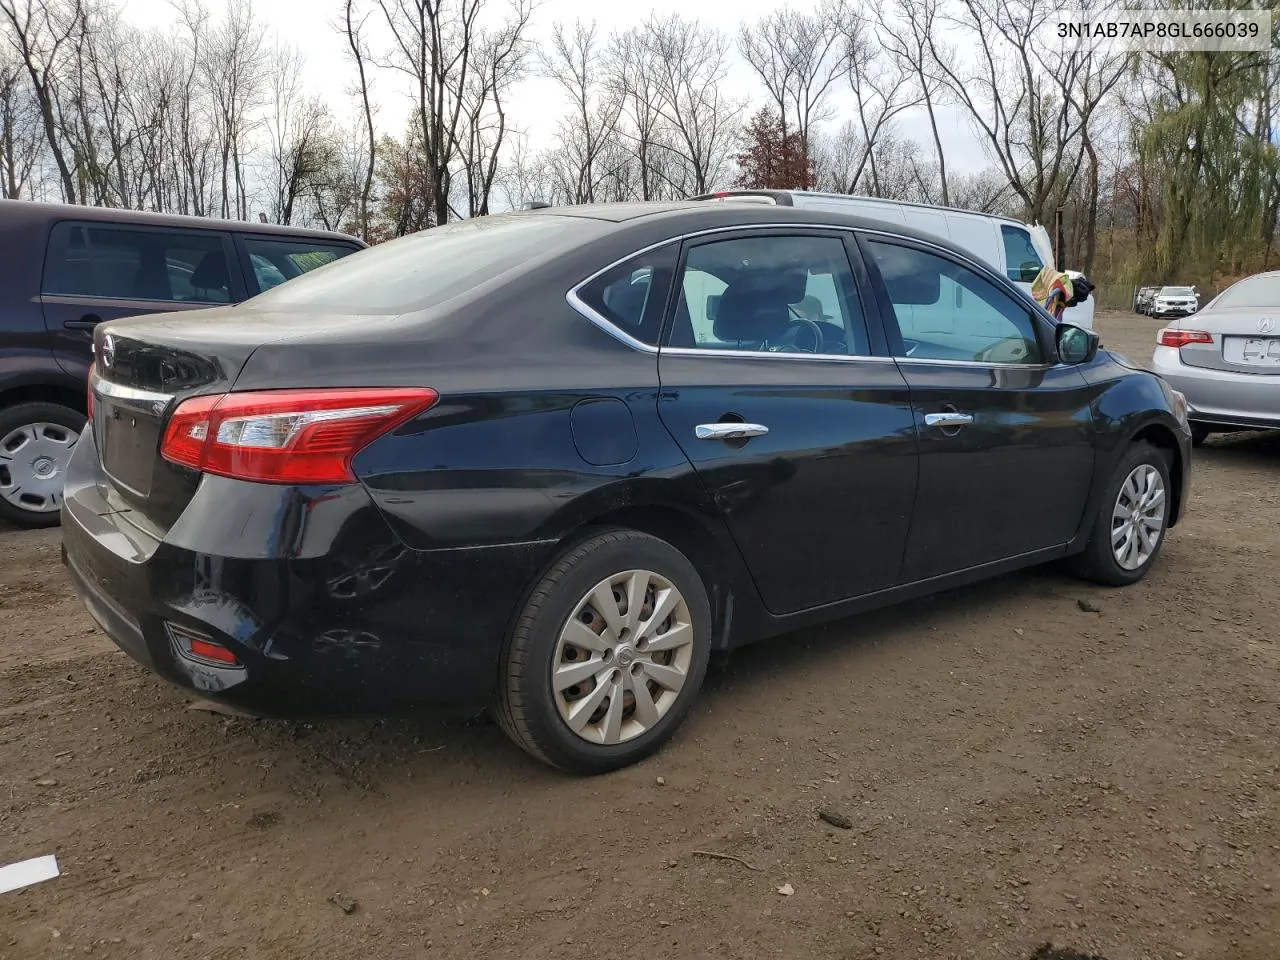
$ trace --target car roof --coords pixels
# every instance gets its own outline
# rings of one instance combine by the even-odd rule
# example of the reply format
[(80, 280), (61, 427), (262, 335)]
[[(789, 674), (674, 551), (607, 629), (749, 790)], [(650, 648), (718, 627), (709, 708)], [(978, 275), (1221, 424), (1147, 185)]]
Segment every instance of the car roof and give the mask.
[(973, 252), (936, 235), (899, 223), (893, 223), (861, 215), (799, 207), (752, 204), (716, 204), (693, 200), (593, 204), (543, 208), (514, 212), (511, 216), (555, 216), (576, 217), (614, 223), (620, 227), (658, 225), (666, 226), (673, 236), (701, 230), (767, 224), (858, 229), (891, 234), (948, 250), (967, 260), (990, 266)]
[(364, 245), (360, 239), (338, 232), (288, 226), (124, 209), (18, 200), (0, 199), (0, 225), (15, 225), (19, 227), (31, 227), (38, 223), (69, 219), (145, 226), (191, 228), (211, 230), (229, 230), (260, 235), (344, 241)]

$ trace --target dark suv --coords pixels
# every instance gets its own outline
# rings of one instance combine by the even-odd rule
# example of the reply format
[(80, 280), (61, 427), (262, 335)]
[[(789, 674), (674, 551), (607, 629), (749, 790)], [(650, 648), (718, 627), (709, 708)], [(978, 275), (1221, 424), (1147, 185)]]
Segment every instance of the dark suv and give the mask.
[(238, 303), (298, 275), (363, 248), (363, 242), (343, 234), (286, 227), (100, 208), (0, 200), (0, 518), (26, 528), (58, 524), (64, 466), (85, 422), (86, 379), (90, 362), (93, 329), (100, 322), (129, 316)]

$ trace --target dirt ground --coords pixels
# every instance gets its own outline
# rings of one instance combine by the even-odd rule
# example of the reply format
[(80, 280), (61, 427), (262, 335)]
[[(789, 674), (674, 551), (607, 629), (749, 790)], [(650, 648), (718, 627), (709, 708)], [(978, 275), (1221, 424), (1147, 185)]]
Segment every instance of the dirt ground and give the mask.
[[(259, 958), (657, 957), (1026, 960), (1045, 942), (1114, 960), (1280, 958), (1280, 567), (1280, 434), (1215, 439), (1198, 454), (1189, 513), (1146, 582), (1121, 592), (1093, 588), (1044, 569), (745, 650), (710, 679), (698, 709), (668, 749), (641, 766), (591, 781), (556, 775), (524, 757), (492, 726), (444, 718), (298, 723), (244, 720), (187, 709), (192, 698), (150, 676), (95, 631), (60, 569), (57, 532), (0, 532), (0, 864), (53, 852), (64, 875), (0, 899), (0, 957)], [(1155, 323), (1130, 314), (1107, 314), (1098, 322), (1107, 343), (1137, 359), (1149, 358)], [(848, 817), (852, 829), (838, 829), (817, 818), (820, 807)]]

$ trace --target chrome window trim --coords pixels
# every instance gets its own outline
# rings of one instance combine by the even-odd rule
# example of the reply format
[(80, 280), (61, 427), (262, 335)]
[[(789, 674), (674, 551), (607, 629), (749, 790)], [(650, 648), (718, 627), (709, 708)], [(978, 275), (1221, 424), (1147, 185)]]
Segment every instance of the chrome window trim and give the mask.
[(665, 347), (650, 345), (634, 337), (596, 311), (581, 299), (580, 290), (606, 273), (644, 254), (667, 245), (718, 234), (757, 230), (795, 229), (833, 232), (852, 236), (855, 232), (904, 241), (932, 248), (940, 253), (974, 267), (991, 279), (1013, 286), (1011, 281), (995, 272), (989, 265), (927, 240), (872, 228), (858, 228), (846, 226), (784, 222), (765, 224), (750, 224), (712, 228), (676, 235), (636, 250), (598, 270), (573, 286), (566, 294), (566, 302), (576, 312), (618, 341), (640, 352), (651, 355), (664, 354), (688, 357), (718, 356), (742, 359), (788, 359), (885, 362), (915, 365), (936, 365), (990, 369), (1047, 370), (1059, 365), (1054, 363), (1012, 364), (979, 361), (933, 360), (918, 358), (868, 355), (795, 353), (725, 350), (710, 348)]

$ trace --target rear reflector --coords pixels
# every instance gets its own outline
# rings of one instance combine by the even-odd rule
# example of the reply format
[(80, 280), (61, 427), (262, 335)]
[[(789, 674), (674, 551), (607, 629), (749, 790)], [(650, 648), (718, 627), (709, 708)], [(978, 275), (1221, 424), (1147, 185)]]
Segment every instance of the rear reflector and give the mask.
[(1158, 335), (1158, 343), (1163, 346), (1179, 348), (1191, 344), (1213, 344), (1213, 338), (1208, 332), (1189, 330), (1178, 330), (1166, 328), (1160, 331)]
[(161, 455), (171, 462), (207, 473), (258, 482), (286, 484), (325, 484), (354, 482), (351, 461), (356, 453), (377, 438), (437, 403), (439, 393), (428, 388), (340, 388), (336, 389), (295, 389), (223, 394), (191, 398), (181, 403), (170, 418), (161, 447)]
[(172, 643), (180, 655), (213, 664), (235, 667), (241, 665), (232, 650), (197, 631), (166, 621), (166, 628)]

